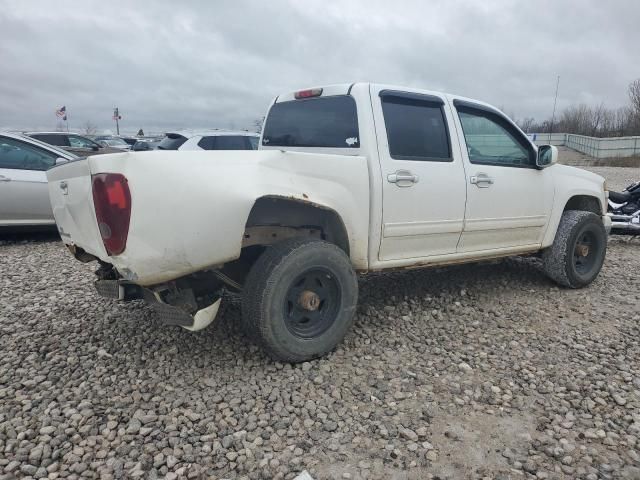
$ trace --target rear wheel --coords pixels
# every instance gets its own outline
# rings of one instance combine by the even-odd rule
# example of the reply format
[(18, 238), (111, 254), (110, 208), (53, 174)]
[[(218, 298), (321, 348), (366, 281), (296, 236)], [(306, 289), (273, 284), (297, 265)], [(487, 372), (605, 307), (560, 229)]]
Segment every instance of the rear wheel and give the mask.
[(572, 288), (579, 288), (587, 285), (595, 279), (600, 271), (606, 255), (607, 235), (601, 218), (592, 212), (572, 210), (568, 210), (563, 213), (554, 241), (553, 245), (543, 252), (544, 269), (548, 276), (561, 285)]
[(257, 340), (274, 359), (289, 362), (300, 362), (320, 356), (332, 350), (344, 337), (353, 322), (358, 293), (357, 278), (347, 255), (335, 245), (321, 240), (291, 239), (269, 247), (253, 265), (244, 285), (242, 312), (244, 327), (253, 339)]

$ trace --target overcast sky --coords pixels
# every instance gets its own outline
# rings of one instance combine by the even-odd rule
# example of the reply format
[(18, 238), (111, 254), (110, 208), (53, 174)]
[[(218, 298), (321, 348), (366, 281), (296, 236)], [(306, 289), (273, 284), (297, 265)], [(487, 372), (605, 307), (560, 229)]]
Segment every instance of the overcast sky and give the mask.
[(31, 129), (56, 128), (55, 108), (66, 105), (72, 130), (82, 128), (88, 120), (102, 129), (113, 129), (112, 108), (118, 106), (123, 117), (121, 126), (125, 131), (156, 130), (196, 127), (246, 128), (264, 113), (270, 100), (277, 94), (307, 86), (359, 81), (383, 82), (455, 93), (490, 102), (518, 118), (532, 116), (539, 120), (551, 116), (556, 78), (560, 74), (559, 110), (572, 103), (605, 104), (613, 107), (625, 104), (627, 84), (640, 76), (640, 3), (632, 1), (602, 0), (504, 1), (488, 0), (372, 1), (291, 0), (231, 1), (49, 1), (0, 0), (0, 128)]

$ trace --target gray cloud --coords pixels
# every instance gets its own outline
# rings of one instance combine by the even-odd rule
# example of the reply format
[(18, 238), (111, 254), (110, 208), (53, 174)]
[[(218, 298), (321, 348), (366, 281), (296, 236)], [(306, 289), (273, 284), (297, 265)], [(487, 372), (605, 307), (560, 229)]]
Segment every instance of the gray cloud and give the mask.
[(301, 1), (213, 1), (166, 2), (150, 1), (17, 1), (3, 1), (0, 10), (0, 61), (0, 128), (53, 128), (56, 124), (54, 109), (64, 104), (70, 112), (70, 126), (79, 128), (89, 120), (101, 128), (113, 128), (111, 109), (116, 105), (122, 110), (124, 130), (157, 130), (186, 127), (247, 127), (264, 113), (272, 96), (304, 86), (357, 81), (375, 81), (452, 92), (488, 101), (519, 117), (548, 118), (552, 107), (556, 76), (561, 75), (559, 107), (581, 102), (618, 106), (626, 103), (627, 83), (640, 76), (636, 45), (640, 44), (640, 30), (634, 22), (640, 15), (640, 4), (622, 1), (544, 1), (540, 2), (484, 1), (361, 1), (357, 2)]

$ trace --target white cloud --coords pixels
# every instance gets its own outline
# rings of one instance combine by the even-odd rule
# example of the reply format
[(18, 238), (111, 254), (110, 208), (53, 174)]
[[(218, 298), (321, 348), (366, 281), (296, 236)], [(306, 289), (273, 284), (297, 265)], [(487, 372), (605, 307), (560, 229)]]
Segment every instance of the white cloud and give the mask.
[(626, 103), (626, 85), (640, 74), (635, 45), (640, 44), (640, 31), (633, 21), (640, 13), (640, 5), (621, 1), (572, 2), (565, 0), (537, 2), (488, 1), (350, 1), (249, 1), (133, 2), (8, 1), (0, 11), (0, 58), (3, 69), (0, 79), (0, 128), (51, 128), (55, 125), (54, 109), (64, 104), (68, 107), (72, 128), (90, 121), (102, 128), (112, 128), (111, 111), (116, 104), (122, 112), (124, 128), (132, 131), (189, 127), (250, 127), (252, 120), (261, 116), (274, 95), (300, 87), (352, 81), (377, 81), (453, 92), (488, 101), (519, 117), (547, 118), (552, 106), (556, 75), (561, 75), (559, 108), (576, 102), (601, 103), (616, 106)]

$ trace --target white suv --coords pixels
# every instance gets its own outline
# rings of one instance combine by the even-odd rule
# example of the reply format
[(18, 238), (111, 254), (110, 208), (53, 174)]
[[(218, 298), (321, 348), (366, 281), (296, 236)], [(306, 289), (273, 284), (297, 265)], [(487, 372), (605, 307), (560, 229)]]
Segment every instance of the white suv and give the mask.
[(259, 134), (244, 131), (202, 130), (198, 131), (182, 131), (168, 132), (156, 148), (162, 150), (188, 150), (192, 151), (197, 150), (257, 150), (259, 141)]

